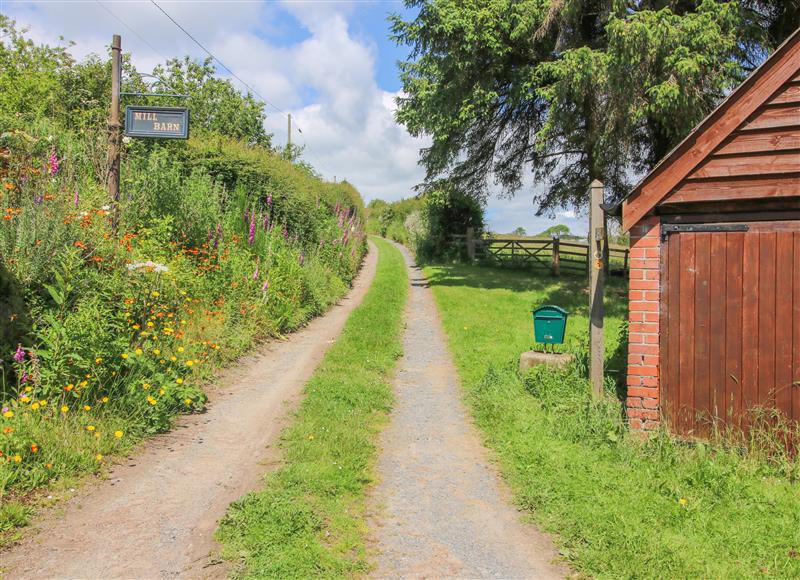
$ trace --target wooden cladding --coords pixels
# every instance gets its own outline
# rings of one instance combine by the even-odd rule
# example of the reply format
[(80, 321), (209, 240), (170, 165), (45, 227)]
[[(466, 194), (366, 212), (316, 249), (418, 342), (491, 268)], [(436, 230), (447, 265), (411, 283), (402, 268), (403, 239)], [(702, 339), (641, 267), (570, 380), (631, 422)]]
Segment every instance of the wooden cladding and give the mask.
[(757, 406), (776, 408), (793, 420), (800, 420), (800, 367), (800, 221), (786, 221), (778, 223), (764, 222), (746, 232), (670, 233), (662, 247), (661, 367), (662, 407), (672, 429), (684, 434), (707, 435), (712, 418), (747, 427), (748, 411)]

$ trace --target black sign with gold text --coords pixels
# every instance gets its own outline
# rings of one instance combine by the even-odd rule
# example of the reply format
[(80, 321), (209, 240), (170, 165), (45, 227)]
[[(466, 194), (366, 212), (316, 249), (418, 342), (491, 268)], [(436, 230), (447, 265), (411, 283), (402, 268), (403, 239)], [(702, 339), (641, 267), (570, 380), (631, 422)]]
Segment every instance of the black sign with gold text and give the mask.
[(177, 139), (188, 139), (189, 133), (189, 113), (187, 108), (171, 107), (127, 106), (125, 118), (125, 135), (132, 137), (166, 138)]

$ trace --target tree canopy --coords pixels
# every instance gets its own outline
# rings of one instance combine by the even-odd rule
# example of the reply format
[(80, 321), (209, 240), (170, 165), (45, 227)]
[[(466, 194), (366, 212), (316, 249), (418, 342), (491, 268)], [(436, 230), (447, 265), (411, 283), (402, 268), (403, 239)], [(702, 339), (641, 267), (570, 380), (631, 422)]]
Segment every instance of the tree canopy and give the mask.
[(431, 135), (433, 144), (422, 151), (421, 162), (427, 171), (426, 184), (446, 178), (472, 196), (485, 201), (493, 180), (504, 194), (512, 195), (532, 178), (536, 184), (535, 202), (539, 213), (552, 213), (559, 207), (585, 206), (587, 186), (595, 178), (603, 180), (615, 198), (625, 194), (635, 176), (649, 169), (684, 136), (781, 41), (796, 28), (800, 20), (800, 7), (797, 2), (766, 1), (670, 0), (406, 0), (407, 7), (418, 10), (415, 18), (391, 17), (394, 40), (410, 47), (410, 59), (400, 64), (404, 94), (398, 100), (397, 118), (414, 136)]

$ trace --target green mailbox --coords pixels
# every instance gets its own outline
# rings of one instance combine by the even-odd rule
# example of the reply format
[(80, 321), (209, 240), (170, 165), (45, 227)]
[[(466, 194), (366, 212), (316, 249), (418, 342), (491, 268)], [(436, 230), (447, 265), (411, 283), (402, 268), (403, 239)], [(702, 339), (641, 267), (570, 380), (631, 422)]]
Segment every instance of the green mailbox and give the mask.
[(568, 314), (564, 309), (554, 305), (543, 305), (532, 311), (534, 327), (534, 332), (535, 342), (543, 344), (560, 344), (564, 342), (565, 331)]

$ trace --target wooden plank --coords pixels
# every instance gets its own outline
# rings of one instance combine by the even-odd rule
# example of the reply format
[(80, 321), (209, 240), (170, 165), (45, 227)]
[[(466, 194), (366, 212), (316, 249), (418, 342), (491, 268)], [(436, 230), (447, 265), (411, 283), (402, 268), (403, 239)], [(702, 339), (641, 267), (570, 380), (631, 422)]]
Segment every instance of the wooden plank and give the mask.
[(776, 283), (775, 326), (775, 389), (776, 407), (788, 416), (792, 417), (792, 383), (793, 331), (792, 326), (793, 310), (792, 294), (794, 267), (794, 234), (790, 232), (776, 233)]
[(697, 170), (690, 174), (689, 179), (740, 176), (756, 176), (768, 174), (783, 174), (800, 172), (800, 151), (792, 150), (779, 153), (759, 155), (745, 155), (733, 157), (712, 157), (701, 165)]
[(788, 83), (777, 93), (770, 99), (769, 104), (773, 105), (774, 104), (800, 103), (800, 83), (792, 82), (793, 83)]
[(711, 411), (709, 353), (710, 355), (710, 265), (711, 233), (698, 233), (695, 237), (695, 289), (694, 344), (694, 411), (696, 419), (695, 433), (704, 436), (708, 435), (709, 418)]
[(680, 269), (679, 276), (680, 292), (679, 305), (680, 311), (679, 334), (681, 343), (679, 355), (678, 390), (678, 405), (676, 409), (678, 423), (681, 432), (688, 434), (694, 430), (694, 384), (695, 298), (695, 234), (691, 233), (676, 234), (681, 237), (680, 248)]
[(746, 428), (749, 423), (748, 414), (753, 406), (758, 402), (759, 332), (758, 316), (759, 312), (759, 234), (744, 234), (742, 282), (743, 289), (742, 312), (742, 355), (741, 400), (742, 426)]
[(710, 291), (709, 318), (709, 375), (710, 407), (711, 413), (714, 417), (724, 421), (727, 415), (726, 384), (725, 376), (726, 336), (726, 303), (724, 298), (727, 294), (727, 279), (728, 275), (726, 261), (727, 233), (711, 234), (709, 287)]
[(680, 298), (681, 290), (680, 280), (681, 268), (681, 235), (670, 235), (668, 239), (668, 255), (669, 259), (668, 276), (670, 283), (668, 289), (670, 307), (668, 321), (668, 351), (670, 355), (669, 359), (665, 361), (668, 368), (667, 396), (668, 410), (672, 425), (679, 432), (685, 433), (685, 426), (680, 415), (680, 359), (681, 341), (680, 334), (681, 302)]
[(663, 203), (676, 203), (756, 199), (794, 197), (800, 195), (800, 176), (796, 175), (788, 176), (745, 179), (721, 180), (708, 182), (698, 181), (687, 181)]
[(749, 120), (738, 130), (744, 132), (754, 130), (784, 128), (795, 126), (800, 122), (800, 106), (792, 106), (769, 108), (762, 108)]
[(640, 183), (623, 205), (623, 229), (628, 230), (646, 214), (671, 191), (734, 131), (747, 119), (785, 83), (797, 75), (797, 63), (800, 58), (800, 34), (795, 33), (709, 116), (650, 174)]
[(770, 233), (752, 234), (759, 237), (759, 283), (757, 290), (759, 297), (759, 339), (758, 343), (759, 359), (758, 386), (758, 401), (760, 405), (774, 407), (775, 387), (776, 291), (776, 234)]
[(794, 237), (793, 268), (793, 359), (793, 379), (794, 383), (792, 390), (793, 420), (800, 421), (800, 232), (795, 232)]
[(671, 236), (661, 242), (660, 284), (659, 327), (660, 331), (659, 336), (659, 405), (667, 426), (671, 426), (670, 390), (672, 383), (670, 376), (670, 362), (674, 357), (670, 357), (670, 331), (669, 322), (674, 310), (677, 310), (677, 305), (673, 310), (670, 300), (671, 285), (670, 271), (671, 257), (670, 248), (673, 244), (671, 239), (678, 236)]
[(726, 308), (725, 349), (725, 383), (726, 415), (738, 425), (742, 410), (742, 381), (743, 294), (743, 281), (744, 233), (736, 232), (729, 232), (726, 237), (726, 256), (725, 260), (727, 276), (725, 299)]
[(797, 126), (789, 129), (773, 130), (767, 132), (735, 133), (714, 152), (714, 156), (721, 155), (755, 153), (794, 149), (800, 149), (800, 121)]

